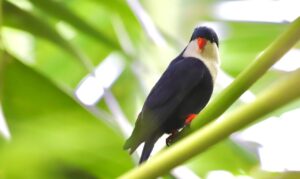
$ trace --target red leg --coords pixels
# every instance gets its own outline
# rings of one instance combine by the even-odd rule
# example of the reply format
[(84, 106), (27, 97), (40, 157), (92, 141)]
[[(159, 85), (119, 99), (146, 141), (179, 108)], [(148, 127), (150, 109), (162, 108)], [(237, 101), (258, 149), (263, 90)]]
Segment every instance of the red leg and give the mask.
[(169, 146), (171, 145), (173, 139), (174, 139), (178, 132), (178, 130), (174, 130), (170, 133), (172, 134), (168, 137), (167, 137), (166, 141), (166, 145)]
[(185, 121), (185, 125), (189, 125), (196, 116), (196, 114), (192, 114), (194, 113), (190, 114), (187, 116), (187, 117)]

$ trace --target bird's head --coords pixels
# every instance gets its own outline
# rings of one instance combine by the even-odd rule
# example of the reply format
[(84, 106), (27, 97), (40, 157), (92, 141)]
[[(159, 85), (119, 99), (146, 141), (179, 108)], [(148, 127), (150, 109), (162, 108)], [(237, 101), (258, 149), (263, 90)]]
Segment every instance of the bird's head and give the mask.
[(216, 32), (212, 29), (204, 26), (200, 26), (200, 27), (195, 28), (190, 41), (183, 54), (184, 57), (194, 57), (199, 58), (203, 60), (208, 59), (218, 59), (218, 53), (219, 41)]
[(217, 47), (219, 46), (219, 42), (218, 37), (216, 33), (213, 29), (203, 26), (202, 26), (195, 28), (195, 29), (192, 35), (190, 42), (194, 41), (195, 40), (197, 41), (198, 47), (201, 50), (203, 50), (206, 45), (207, 41), (208, 41), (213, 44), (214, 42), (217, 46)]

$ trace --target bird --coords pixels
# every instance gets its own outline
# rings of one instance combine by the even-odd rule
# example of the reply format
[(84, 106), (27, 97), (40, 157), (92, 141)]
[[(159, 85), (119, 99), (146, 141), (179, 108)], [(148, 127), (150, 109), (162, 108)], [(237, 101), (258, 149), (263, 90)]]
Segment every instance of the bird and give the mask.
[(155, 144), (160, 137), (164, 134), (170, 134), (166, 141), (167, 145), (178, 132), (182, 128), (189, 125), (199, 112), (205, 107), (212, 95), (214, 85), (219, 68), (220, 61), (219, 52), (219, 40), (216, 32), (211, 28), (204, 26), (200, 26), (195, 28), (188, 44), (180, 54), (170, 62), (170, 64), (154, 86), (147, 97), (135, 123), (135, 126), (131, 135), (126, 141), (123, 148), (131, 154), (136, 150), (138, 146), (144, 143), (142, 154), (139, 161), (139, 164), (143, 163), (149, 158)]

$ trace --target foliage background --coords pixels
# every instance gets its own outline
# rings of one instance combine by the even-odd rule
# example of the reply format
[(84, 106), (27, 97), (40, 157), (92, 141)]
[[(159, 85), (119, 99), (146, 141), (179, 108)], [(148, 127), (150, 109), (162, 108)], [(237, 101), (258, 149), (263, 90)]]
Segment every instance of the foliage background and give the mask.
[[(126, 1), (119, 0), (107, 1), (92, 0), (86, 1), (73, 0), (65, 1), (14, 0), (10, 1), (2, 0), (1, 40), (3, 46), (0, 71), (1, 106), (10, 134), (5, 133), (0, 140), (0, 177), (7, 178), (114, 178), (134, 167), (134, 161), (122, 147), (128, 131), (120, 122), (128, 121), (133, 123), (148, 92), (170, 61), (185, 47), (195, 26), (205, 23), (218, 28), (221, 33), (220, 51), (222, 60), (221, 69), (234, 78), (287, 27), (288, 23), (263, 23), (225, 20), (215, 15), (215, 6), (223, 1), (205, 1), (183, 0), (165, 1), (156, 0)], [(261, 172), (258, 157), (228, 138), (184, 165), (188, 170), (201, 177), (207, 177), (210, 171), (225, 170), (237, 176), (270, 176), (274, 174)], [(91, 105), (85, 105), (75, 96), (75, 92), (90, 73), (110, 55), (117, 53), (124, 65), (118, 77), (97, 102)], [(249, 89), (255, 95), (269, 86), (280, 77), (286, 75), (287, 72), (273, 68)], [(277, 115), (299, 107), (300, 101), (296, 101), (278, 112), (270, 115)], [(221, 91), (224, 87), (221, 83), (216, 86), (215, 94)], [(244, 101), (238, 101), (230, 110), (239, 106)], [(105, 78), (111, 78), (109, 72)], [(96, 84), (101, 87), (101, 81)]]

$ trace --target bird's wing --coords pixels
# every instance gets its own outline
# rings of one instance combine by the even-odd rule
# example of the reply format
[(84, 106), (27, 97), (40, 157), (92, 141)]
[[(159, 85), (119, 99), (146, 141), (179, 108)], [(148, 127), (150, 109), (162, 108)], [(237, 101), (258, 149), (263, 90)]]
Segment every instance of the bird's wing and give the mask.
[(170, 65), (151, 91), (145, 102), (142, 112), (143, 123), (148, 123), (145, 121), (149, 121), (149, 123), (156, 123), (153, 125), (158, 126), (166, 120), (168, 116), (172, 113), (190, 91), (198, 84), (203, 80), (204, 73), (207, 72), (207, 68), (205, 66), (203, 62), (195, 58), (184, 58), (177, 62)]
[(128, 149), (132, 152), (145, 140), (149, 141), (152, 136), (156, 136), (155, 131), (158, 136), (163, 135), (162, 131), (157, 131), (170, 114), (171, 114), (182, 101), (187, 94), (189, 94), (192, 89), (203, 80), (204, 73), (207, 72), (207, 68), (205, 67), (204, 63), (199, 60), (195, 58), (186, 58), (178, 59), (172, 62), (156, 84), (151, 91), (146, 100), (142, 110), (136, 122), (134, 130), (132, 134), (125, 144), (123, 149)]

